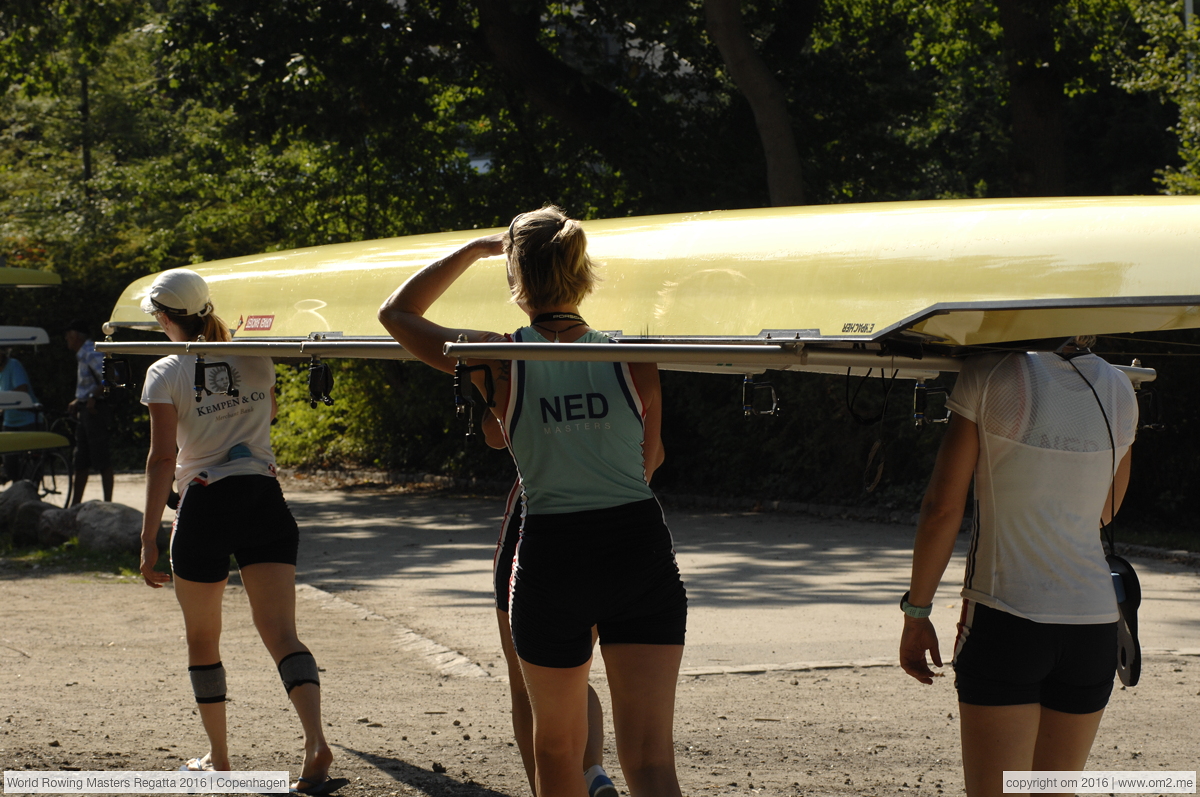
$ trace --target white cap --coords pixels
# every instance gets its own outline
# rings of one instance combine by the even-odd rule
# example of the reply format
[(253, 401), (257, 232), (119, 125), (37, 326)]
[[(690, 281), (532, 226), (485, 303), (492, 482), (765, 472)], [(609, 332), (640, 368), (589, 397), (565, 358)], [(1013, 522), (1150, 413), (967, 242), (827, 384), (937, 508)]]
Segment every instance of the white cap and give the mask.
[(199, 274), (191, 270), (180, 268), (160, 273), (153, 283), (141, 307), (144, 312), (149, 313), (163, 312), (170, 316), (179, 317), (192, 315), (205, 316), (213, 311), (207, 284)]

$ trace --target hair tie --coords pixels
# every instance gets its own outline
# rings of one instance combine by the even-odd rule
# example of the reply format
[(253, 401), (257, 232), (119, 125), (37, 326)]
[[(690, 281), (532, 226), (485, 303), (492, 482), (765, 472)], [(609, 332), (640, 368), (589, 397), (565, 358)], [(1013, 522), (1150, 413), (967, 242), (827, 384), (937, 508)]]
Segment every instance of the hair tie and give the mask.
[(195, 314), (199, 317), (205, 317), (212, 313), (214, 308), (211, 301), (205, 303), (205, 306)]

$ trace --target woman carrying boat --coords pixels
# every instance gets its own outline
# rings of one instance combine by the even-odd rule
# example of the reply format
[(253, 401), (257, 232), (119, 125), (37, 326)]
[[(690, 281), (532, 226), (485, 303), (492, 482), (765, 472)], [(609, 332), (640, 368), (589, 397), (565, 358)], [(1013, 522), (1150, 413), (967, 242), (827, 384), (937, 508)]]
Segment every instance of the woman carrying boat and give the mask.
[(899, 656), (904, 671), (924, 684), (933, 683), (925, 652), (941, 667), (937, 636), (929, 617), (937, 586), (953, 551), (972, 477), (975, 481), (976, 526), (968, 554), (962, 608), (954, 654), (966, 790), (970, 797), (1001, 795), (1004, 770), (1083, 770), (1111, 691), (1117, 662), (1117, 600), (1098, 530), (1119, 508), (1128, 482), (1131, 445), (1137, 425), (1137, 405), (1130, 382), (1122, 373), (1088, 351), (1071, 345), (1059, 353), (1043, 352), (986, 354), (966, 360), (948, 404), (953, 413), (923, 502), (915, 541), (910, 589), (900, 601), (905, 616)]
[[(533, 737), (533, 718), (529, 694), (518, 657), (513, 646), (509, 610), (509, 586), (522, 519), (520, 485), (518, 481), (507, 499), (501, 534), (493, 560), (494, 590), (501, 641), (509, 679), (511, 710), (515, 738), (533, 794), (537, 795)], [(604, 740), (603, 711), (599, 698), (593, 687), (587, 686), (587, 709), (588, 733), (581, 766), (589, 797), (617, 797), (618, 791), (603, 766)], [(593, 645), (598, 634), (593, 626)]]
[[(532, 706), (537, 797), (583, 797), (586, 793), (579, 769), (588, 735), (588, 678), (592, 655), (592, 626), (597, 626), (609, 684), (618, 757), (632, 797), (679, 795), (672, 736), (675, 688), (685, 635), (686, 597), (676, 566), (671, 537), (647, 481), (662, 461), (660, 389), (655, 365), (642, 364), (484, 360), (467, 363), (486, 367), (471, 374), (481, 393), (494, 393), (494, 407), (520, 474), (527, 506), (509, 588), (512, 637)], [(582, 227), (553, 206), (516, 216), (507, 233), (478, 238), (412, 276), (383, 303), (378, 316), (387, 330), (416, 357), (441, 370), (453, 373), (456, 360), (443, 354), (443, 345), (464, 335), (472, 342), (494, 339), (494, 333), (442, 327), (423, 317), (430, 307), (477, 259), (506, 253), (511, 297), (532, 321), (511, 336), (517, 341), (606, 343), (608, 337), (591, 329), (578, 312), (579, 303), (592, 291), (595, 279)]]
[[(509, 611), (509, 588), (521, 523), (524, 517), (521, 484), (518, 478), (509, 492), (493, 559), (493, 588), (502, 647), (509, 681), (512, 722), (517, 745), (533, 794), (537, 795), (533, 740), (533, 719), (529, 696), (517, 655), (513, 647)], [(588, 735), (582, 762), (582, 767), (589, 797), (617, 797), (618, 792), (603, 766), (603, 710), (594, 687), (588, 685)], [(507, 448), (497, 417), (488, 412), (481, 425), (486, 442), (492, 448)], [(596, 638), (596, 632), (593, 626), (593, 646)]]
[[(271, 655), (304, 730), (303, 771), (293, 792), (321, 795), (328, 788), (332, 754), (321, 729), (319, 674), (314, 658), (297, 637), (295, 622), (295, 573), (299, 531), (278, 485), (268, 429), (275, 413), (274, 366), (268, 357), (231, 356), (207, 365), (201, 399), (197, 401), (196, 356), (172, 355), (155, 362), (148, 371), (142, 397), (150, 412), (151, 437), (146, 469), (146, 501), (142, 533), (141, 571), (148, 586), (160, 589), (172, 576), (154, 569), (159, 555), (156, 538), (173, 479), (181, 492), (170, 548), (175, 593), (184, 615), (188, 653), (188, 670), (201, 720), (210, 743), (209, 753), (189, 761), (182, 769), (227, 771), (231, 767), (226, 735), (226, 679), (219, 649), (223, 592), (228, 578), (230, 554), (237, 559), (256, 628)], [(154, 282), (143, 305), (172, 341), (230, 341), (228, 327), (215, 315), (205, 280), (193, 271), (178, 269), (162, 273)]]

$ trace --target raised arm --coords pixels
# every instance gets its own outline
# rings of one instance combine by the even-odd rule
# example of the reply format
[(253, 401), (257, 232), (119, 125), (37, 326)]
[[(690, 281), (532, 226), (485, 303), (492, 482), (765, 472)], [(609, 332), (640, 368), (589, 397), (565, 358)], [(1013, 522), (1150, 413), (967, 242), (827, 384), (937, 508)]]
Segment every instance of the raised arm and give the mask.
[(444, 355), (442, 351), (444, 343), (456, 341), (465, 334), (470, 342), (483, 341), (488, 333), (472, 330), (446, 328), (423, 317), (430, 307), (478, 259), (503, 254), (503, 233), (471, 241), (446, 257), (431, 264), (412, 276), (383, 303), (378, 312), (378, 318), (387, 331), (411, 353), (424, 362), (449, 374), (454, 371), (455, 359)]

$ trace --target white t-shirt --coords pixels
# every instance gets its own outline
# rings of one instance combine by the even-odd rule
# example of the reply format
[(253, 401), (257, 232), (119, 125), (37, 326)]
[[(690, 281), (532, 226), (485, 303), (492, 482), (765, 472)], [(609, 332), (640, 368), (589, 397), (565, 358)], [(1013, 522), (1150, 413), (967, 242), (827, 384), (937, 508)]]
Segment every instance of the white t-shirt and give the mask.
[(1119, 464), (1134, 439), (1138, 415), (1135, 394), (1127, 377), (1095, 355), (1077, 356), (1072, 362), (1095, 389), (1095, 395), (1071, 364), (1051, 352), (987, 354), (967, 360), (946, 406), (979, 426), (980, 452), (975, 472), (975, 528), (968, 556), (962, 597), (1040, 623), (1087, 624), (1114, 622), (1118, 617), (1114, 590), (1101, 543), (1100, 517), (1113, 477), (1114, 452), (1101, 408), (1102, 401), (1115, 445), (1115, 462)]
[[(232, 356), (206, 363), (205, 382), (212, 395), (202, 393), (201, 401), (196, 401), (195, 380), (196, 355), (174, 355), (158, 360), (148, 370), (141, 400), (143, 404), (161, 403), (174, 405), (178, 413), (177, 440), (178, 451), (175, 477), (179, 492), (194, 481), (210, 484), (226, 476), (252, 474), (275, 476), (275, 461), (270, 443), (271, 400), (275, 382), (274, 365), (269, 357)], [(237, 398), (214, 391), (237, 388)], [(211, 367), (218, 362), (227, 363), (229, 369)]]

